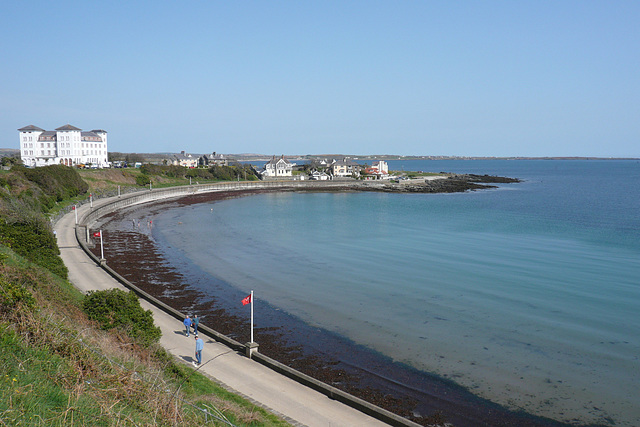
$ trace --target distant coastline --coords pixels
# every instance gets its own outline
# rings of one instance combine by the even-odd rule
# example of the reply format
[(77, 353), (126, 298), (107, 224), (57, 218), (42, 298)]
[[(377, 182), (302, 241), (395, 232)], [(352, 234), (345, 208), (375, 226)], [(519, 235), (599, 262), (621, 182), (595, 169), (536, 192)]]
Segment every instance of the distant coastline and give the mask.
[[(295, 154), (285, 154), (284, 157), (289, 160), (302, 161), (308, 161), (316, 159), (333, 158), (342, 158), (346, 157), (355, 160), (363, 161), (382, 160), (627, 160), (638, 161), (640, 158), (636, 157), (608, 157), (586, 156), (543, 156), (539, 157), (529, 156), (479, 156), (415, 155), (375, 154), (337, 154), (309, 154), (305, 155)], [(237, 154), (227, 153), (224, 155), (242, 162), (265, 162), (271, 159), (273, 155), (256, 153), (241, 153)], [(152, 163), (157, 159), (163, 159), (169, 152), (157, 152), (155, 153), (134, 153), (140, 155), (147, 161)], [(20, 149), (8, 148), (0, 148), (0, 157), (20, 156)], [(191, 153), (195, 155), (200, 155), (197, 153)]]

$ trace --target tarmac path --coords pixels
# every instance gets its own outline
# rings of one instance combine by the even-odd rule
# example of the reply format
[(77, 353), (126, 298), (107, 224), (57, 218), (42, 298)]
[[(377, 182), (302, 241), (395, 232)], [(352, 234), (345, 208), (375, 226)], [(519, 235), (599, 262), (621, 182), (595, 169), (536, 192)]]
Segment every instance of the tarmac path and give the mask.
[[(203, 363), (199, 370), (227, 388), (295, 425), (320, 426), (383, 426), (387, 424), (292, 380), (203, 335), (204, 340)], [(73, 211), (57, 221), (55, 228), (62, 258), (69, 271), (69, 281), (84, 293), (93, 290), (101, 290), (113, 288), (126, 289), (87, 256), (78, 243), (75, 234), (75, 215)], [(162, 331), (161, 345), (182, 362), (190, 365), (194, 361), (195, 341), (192, 334), (187, 339), (182, 323), (144, 300), (139, 299), (143, 309), (152, 311), (155, 323)], [(78, 218), (92, 208), (86, 204), (78, 208)]]

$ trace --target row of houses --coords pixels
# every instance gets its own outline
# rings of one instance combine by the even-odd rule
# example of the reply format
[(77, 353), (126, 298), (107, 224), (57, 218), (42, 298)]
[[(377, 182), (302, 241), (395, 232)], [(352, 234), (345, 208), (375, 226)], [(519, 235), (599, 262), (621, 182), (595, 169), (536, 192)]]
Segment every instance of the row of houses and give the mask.
[[(386, 179), (389, 175), (388, 164), (384, 160), (374, 161), (370, 167), (364, 167), (351, 159), (345, 157), (340, 159), (333, 159), (329, 160), (325, 159), (318, 161), (316, 170), (311, 172), (310, 179), (323, 180), (335, 178), (352, 177), (359, 177), (363, 176), (369, 179)], [(287, 160), (283, 155), (279, 158), (274, 157), (266, 163), (261, 173), (263, 177), (268, 178), (292, 177), (295, 164)]]
[[(339, 159), (324, 160), (319, 161), (317, 169), (311, 172), (308, 179), (317, 180), (324, 180), (336, 178), (353, 177), (359, 177), (363, 176), (368, 179), (383, 179), (387, 178), (389, 173), (387, 163), (381, 160), (373, 162), (370, 167), (364, 167), (351, 159), (346, 157)], [(227, 166), (232, 159), (228, 158), (221, 154), (216, 154), (197, 156), (183, 152), (174, 155), (166, 162), (169, 164), (190, 167)], [(282, 154), (279, 158), (274, 155), (263, 167), (260, 172), (263, 178), (283, 178), (292, 177), (294, 168), (296, 164), (287, 159)]]
[(217, 154), (216, 152), (199, 156), (190, 154), (182, 150), (181, 153), (172, 155), (170, 158), (166, 159), (166, 164), (188, 167), (188, 168), (199, 167), (224, 166), (228, 166), (233, 159), (226, 157), (222, 154)]
[[(50, 131), (31, 125), (19, 129), (20, 151), (23, 164), (29, 167), (35, 167), (59, 164), (70, 166), (79, 166), (90, 165), (98, 168), (109, 167), (107, 140), (107, 132), (101, 129), (86, 131), (68, 124)], [(370, 167), (365, 168), (348, 157), (337, 159), (324, 159), (317, 162), (318, 166), (308, 178), (320, 180), (335, 178), (364, 176), (369, 179), (388, 178), (388, 167), (385, 161), (374, 161)], [(168, 158), (162, 163), (192, 168), (198, 167), (227, 166), (234, 160), (217, 153), (201, 155), (193, 155), (183, 151)], [(274, 156), (264, 166), (261, 173), (264, 178), (275, 178), (292, 177), (295, 164), (291, 162), (283, 156), (278, 157)]]

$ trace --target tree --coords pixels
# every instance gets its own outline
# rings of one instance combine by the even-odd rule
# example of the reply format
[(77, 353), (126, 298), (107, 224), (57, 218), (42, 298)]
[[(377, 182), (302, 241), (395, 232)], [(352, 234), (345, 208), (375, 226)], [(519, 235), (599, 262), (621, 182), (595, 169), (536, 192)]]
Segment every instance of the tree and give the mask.
[(3, 156), (0, 161), (0, 165), (5, 166), (22, 165), (22, 161), (20, 157), (14, 156)]

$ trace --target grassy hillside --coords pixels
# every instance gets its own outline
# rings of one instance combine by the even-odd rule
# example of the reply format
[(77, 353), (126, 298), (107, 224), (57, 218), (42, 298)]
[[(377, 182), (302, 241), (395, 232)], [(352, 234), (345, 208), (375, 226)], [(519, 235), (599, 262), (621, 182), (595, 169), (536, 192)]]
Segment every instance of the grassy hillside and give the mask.
[[(92, 188), (72, 169), (55, 167), (27, 170), (17, 169), (0, 173), (0, 425), (95, 425), (99, 426), (132, 425), (286, 425), (283, 421), (246, 401), (226, 391), (191, 368), (177, 361), (156, 344), (140, 341), (130, 335), (128, 327), (114, 327), (105, 331), (96, 321), (91, 321), (83, 309), (86, 298), (68, 282), (46, 214), (58, 206), (85, 195)], [(113, 184), (129, 177), (115, 174)]]
[(146, 186), (151, 182), (153, 187), (162, 187), (200, 183), (206, 183), (233, 180), (257, 180), (255, 173), (249, 165), (223, 166), (216, 166), (209, 168), (190, 169), (179, 166), (163, 166), (146, 164), (139, 168), (109, 169), (82, 169), (77, 171), (83, 180), (89, 184), (91, 191), (103, 191), (117, 188), (117, 186), (126, 187)]

